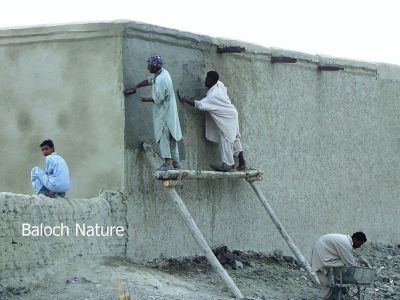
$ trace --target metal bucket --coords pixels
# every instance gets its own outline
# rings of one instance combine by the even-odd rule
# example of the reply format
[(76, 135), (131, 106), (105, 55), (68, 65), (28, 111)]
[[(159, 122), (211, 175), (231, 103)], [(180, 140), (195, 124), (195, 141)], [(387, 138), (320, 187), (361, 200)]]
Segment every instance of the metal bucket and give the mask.
[(344, 284), (354, 284), (367, 285), (371, 284), (374, 280), (376, 276), (376, 270), (374, 269), (369, 268), (365, 267), (359, 267), (353, 266), (351, 267), (337, 267), (333, 268), (333, 270), (335, 278), (340, 278), (341, 276), (341, 283)]

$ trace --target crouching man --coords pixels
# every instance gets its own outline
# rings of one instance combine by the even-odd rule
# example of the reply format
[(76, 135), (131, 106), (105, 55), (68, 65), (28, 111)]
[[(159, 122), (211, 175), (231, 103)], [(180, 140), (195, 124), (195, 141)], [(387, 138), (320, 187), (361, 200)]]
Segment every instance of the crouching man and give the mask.
[(329, 284), (329, 279), (328, 275), (329, 267), (350, 266), (355, 266), (356, 264), (353, 255), (353, 250), (361, 247), (367, 240), (366, 235), (362, 232), (356, 232), (350, 238), (350, 235), (338, 234), (327, 234), (319, 238), (315, 244), (312, 253), (312, 271), (316, 272), (321, 284), (321, 291), (323, 299), (335, 299), (334, 290), (328, 286)]
[(70, 186), (69, 170), (67, 165), (65, 161), (58, 153), (54, 151), (54, 145), (52, 140), (44, 140), (40, 145), (41, 150), (45, 158), (45, 168), (41, 169), (38, 167), (34, 167), (31, 172), (31, 178), (33, 189), (37, 194), (43, 194), (48, 197), (54, 198), (58, 195), (59, 196), (64, 197)]

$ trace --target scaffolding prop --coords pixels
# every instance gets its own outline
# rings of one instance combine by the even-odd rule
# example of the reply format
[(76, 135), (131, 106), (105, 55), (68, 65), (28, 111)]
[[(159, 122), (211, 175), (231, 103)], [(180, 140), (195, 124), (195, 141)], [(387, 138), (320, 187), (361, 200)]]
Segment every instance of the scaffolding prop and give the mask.
[[(302, 265), (310, 279), (316, 284), (320, 284), (318, 277), (311, 269), (310, 265), (301, 253), (279, 220), (265, 197), (254, 182), (262, 180), (263, 171), (258, 170), (249, 170), (233, 172), (224, 172), (192, 170), (172, 170), (168, 171), (154, 171), (153, 178), (161, 181), (171, 199), (174, 203), (192, 235), (199, 245), (208, 261), (226, 285), (231, 293), (237, 298), (242, 299), (243, 296), (238, 288), (229, 275), (216, 258), (193, 219), (185, 204), (176, 191), (174, 187), (183, 180), (216, 179), (232, 179), (243, 178), (249, 183), (280, 233), (297, 259), (298, 262)], [(151, 166), (156, 170), (157, 164), (154, 160), (157, 156), (149, 143), (144, 142), (142, 146), (145, 153)]]
[[(244, 298), (241, 292), (227, 272), (220, 263), (213, 253), (207, 242), (193, 219), (185, 204), (176, 191), (173, 184), (172, 186), (168, 180), (168, 184), (163, 183), (163, 186), (168, 188), (166, 190), (171, 199), (176, 206), (180, 214), (187, 226), (190, 232), (200, 247), (206, 258), (216, 272), (226, 285), (229, 290), (235, 297), (235, 298), (242, 299)], [(155, 156), (154, 152), (150, 144), (144, 142), (142, 145), (148, 159), (153, 168), (156, 170), (157, 166), (153, 159)]]

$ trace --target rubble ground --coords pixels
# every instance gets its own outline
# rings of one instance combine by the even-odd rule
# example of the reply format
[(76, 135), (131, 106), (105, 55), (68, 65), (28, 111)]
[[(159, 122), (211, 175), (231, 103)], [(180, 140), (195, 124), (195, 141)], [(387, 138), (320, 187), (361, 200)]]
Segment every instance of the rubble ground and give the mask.
[[(224, 284), (208, 263), (204, 257), (179, 258), (172, 259), (159, 258), (145, 264), (137, 264), (127, 259), (119, 257), (78, 257), (74, 261), (48, 279), (31, 287), (0, 287), (0, 300), (24, 299), (41, 300), (51, 299), (68, 300), (113, 300), (129, 294), (129, 297), (119, 299), (130, 299), (157, 300), (161, 299), (176, 300), (202, 299), (206, 300), (217, 299), (223, 300), (232, 298)], [(235, 266), (228, 264), (224, 265), (229, 274), (247, 299), (265, 300), (286, 299), (290, 300), (305, 299), (314, 300), (319, 299), (319, 289), (306, 277), (306, 273), (297, 263), (293, 257), (282, 255), (282, 251), (277, 250), (270, 254), (233, 251), (238, 262)], [(379, 270), (377, 278), (373, 284), (367, 290), (367, 299), (400, 299), (400, 245), (386, 245), (378, 243), (368, 243), (354, 252), (358, 261)]]

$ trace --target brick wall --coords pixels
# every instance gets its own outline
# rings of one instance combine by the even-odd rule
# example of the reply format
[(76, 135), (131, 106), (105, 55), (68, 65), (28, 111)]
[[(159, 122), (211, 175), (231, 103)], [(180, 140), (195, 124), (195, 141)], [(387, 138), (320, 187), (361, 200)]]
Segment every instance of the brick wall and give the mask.
[[(127, 235), (124, 231), (120, 238), (113, 229), (113, 236), (101, 236), (100, 225), (106, 230), (106, 226), (122, 226), (125, 231), (127, 227), (126, 218), (126, 207), (125, 198), (122, 193), (109, 191), (101, 193), (98, 197), (87, 199), (52, 199), (42, 196), (32, 196), (8, 193), (0, 193), (0, 285), (16, 285), (45, 277), (58, 269), (62, 269), (63, 264), (77, 257), (99, 255), (125, 256), (125, 251)], [(40, 223), (49, 227), (41, 232), (51, 236), (32, 236), (39, 234), (41, 230), (34, 230), (40, 228)], [(80, 230), (76, 236), (76, 224), (86, 229), (83, 236)], [(56, 230), (52, 233), (49, 229), (62, 225), (64, 230)], [(24, 223), (30, 225), (29, 230), (26, 224), (24, 232), (22, 227)], [(91, 225), (95, 229), (98, 224), (98, 231), (91, 231)], [(54, 236), (61, 234), (62, 231), (63, 236)], [(104, 229), (102, 233), (107, 234)]]

